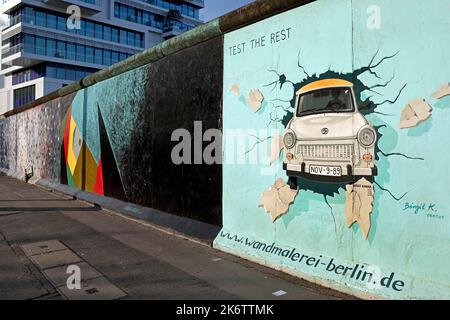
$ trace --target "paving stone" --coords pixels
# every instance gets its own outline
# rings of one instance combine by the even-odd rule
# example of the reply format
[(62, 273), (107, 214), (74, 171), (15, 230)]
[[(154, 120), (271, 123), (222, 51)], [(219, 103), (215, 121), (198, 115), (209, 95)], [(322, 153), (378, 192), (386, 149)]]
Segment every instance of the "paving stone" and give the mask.
[(72, 290), (68, 289), (66, 285), (58, 287), (58, 289), (67, 299), (72, 300), (113, 300), (121, 298), (126, 296), (127, 294), (119, 288), (114, 285), (108, 280), (104, 277), (94, 279), (85, 281), (80, 284), (82, 288), (78, 290), (74, 289)]
[(80, 257), (79, 257), (70, 250), (60, 250), (62, 251), (57, 251), (43, 254), (39, 255), (35, 255), (30, 257), (37, 266), (42, 269), (46, 269), (55, 267), (60, 266), (75, 264), (82, 261)]
[(56, 251), (67, 250), (68, 248), (58, 240), (48, 240), (50, 241), (45, 241), (27, 244), (21, 246), (22, 250), (24, 251), (27, 256), (31, 256), (41, 254), (48, 253)]
[[(56, 287), (65, 286), (67, 282), (67, 279), (72, 275), (67, 273), (67, 266), (62, 266), (53, 268), (47, 269), (42, 271), (46, 276)], [(91, 266), (85, 262), (74, 264), (80, 267), (81, 273), (81, 281), (84, 282), (96, 278), (103, 276)]]

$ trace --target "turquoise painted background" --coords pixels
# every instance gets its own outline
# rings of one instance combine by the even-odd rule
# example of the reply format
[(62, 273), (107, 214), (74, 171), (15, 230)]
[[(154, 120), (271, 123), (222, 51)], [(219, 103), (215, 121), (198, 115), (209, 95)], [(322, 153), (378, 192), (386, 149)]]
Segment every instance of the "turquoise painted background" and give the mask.
[[(396, 298), (450, 298), (450, 206), (448, 198), (450, 148), (449, 144), (450, 96), (437, 101), (430, 96), (443, 84), (450, 82), (450, 18), (450, 2), (445, 0), (416, 1), (404, 0), (367, 0), (349, 1), (319, 0), (225, 35), (224, 54), (224, 93), (223, 117), (225, 161), (223, 169), (223, 230), (214, 243), (216, 247), (357, 295)], [(269, 169), (267, 163), (249, 164), (249, 160), (259, 156), (266, 163), (271, 143), (268, 139), (251, 150), (256, 141), (252, 132), (256, 132), (259, 139), (264, 140), (275, 132), (284, 133), (284, 126), (281, 120), (286, 114), (294, 94), (294, 85), (312, 76), (325, 74), (329, 71), (344, 74), (350, 74), (361, 67), (368, 66), (374, 57), (374, 64), (383, 60), (373, 71), (361, 74), (358, 79), (368, 87), (384, 84), (360, 93), (362, 101), (371, 96), (377, 108), (365, 117), (382, 133), (378, 146), (382, 150), (377, 161), (379, 173), (375, 181), (375, 200), (369, 239), (365, 240), (358, 225), (347, 229), (345, 217), (345, 190), (341, 188), (336, 194), (327, 196), (302, 189), (288, 213), (274, 223), (263, 208), (258, 208), (262, 194), (279, 178), (288, 181), (282, 167), (282, 158)], [(395, 272), (395, 279), (405, 282), (400, 291), (390, 288), (371, 286), (352, 278), (325, 271), (330, 258), (336, 263), (348, 266), (362, 265), (380, 267), (382, 277)], [(400, 114), (409, 101), (423, 97), (433, 108), (432, 117), (414, 129), (399, 130)], [(253, 247), (254, 241), (271, 244), (318, 258), (324, 263), (315, 267), (263, 252)], [(232, 164), (227, 157), (231, 147), (228, 131), (233, 129), (251, 130), (247, 134), (246, 164)], [(255, 114), (247, 104), (247, 93), (253, 89), (259, 89), (265, 98), (262, 108)], [(381, 29), (367, 29), (368, 8), (372, 5), (379, 6), (381, 15)], [(428, 216), (429, 210), (405, 210), (406, 203), (433, 205), (435, 218)], [(289, 39), (271, 44), (271, 33), (288, 29), (290, 33)], [(251, 40), (266, 36), (265, 47), (251, 48)], [(240, 90), (240, 97), (229, 90), (236, 83)], [(239, 53), (239, 47), (231, 48), (245, 42), (245, 50)], [(284, 75), (287, 80), (280, 84), (280, 75)]]

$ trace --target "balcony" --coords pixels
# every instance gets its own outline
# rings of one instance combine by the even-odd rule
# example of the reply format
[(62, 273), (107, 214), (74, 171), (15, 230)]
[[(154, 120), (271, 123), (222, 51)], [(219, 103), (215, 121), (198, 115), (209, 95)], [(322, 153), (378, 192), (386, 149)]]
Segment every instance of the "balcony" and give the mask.
[(43, 61), (43, 60), (23, 54), (27, 52), (26, 48), (24, 44), (19, 44), (12, 47), (7, 48), (3, 49), (1, 53), (2, 57), (2, 63), (1, 68), (0, 75), (4, 75), (20, 69)]
[(23, 14), (19, 14), (19, 15), (13, 17), (9, 16), (5, 23), (3, 24), (2, 28), (2, 32), (4, 32), (11, 27), (21, 22), (24, 16)]
[(66, 9), (69, 5), (75, 5), (79, 7), (80, 7), (81, 11), (82, 14), (89, 15), (93, 15), (98, 13), (102, 11), (102, 0), (42, 0), (42, 2), (51, 5)]
[(14, 10), (21, 5), (21, 1), (17, 0), (0, 0), (0, 14), (4, 14), (8, 15), (10, 12)]
[(5, 59), (17, 53), (22, 52), (23, 52), (24, 48), (24, 44), (20, 44), (13, 46), (2, 50), (1, 55), (2, 53), (2, 59)]
[(166, 40), (179, 35), (191, 29), (185, 25), (177, 25), (173, 24), (175, 25), (167, 25), (163, 27), (163, 32), (162, 37)]

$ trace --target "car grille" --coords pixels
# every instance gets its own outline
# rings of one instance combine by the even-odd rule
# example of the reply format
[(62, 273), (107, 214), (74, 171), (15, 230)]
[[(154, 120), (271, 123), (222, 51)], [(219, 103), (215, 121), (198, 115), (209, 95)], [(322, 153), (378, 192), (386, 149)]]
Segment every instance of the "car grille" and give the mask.
[(305, 158), (326, 159), (349, 159), (353, 156), (354, 150), (354, 146), (351, 144), (343, 144), (339, 145), (299, 145), (297, 150), (297, 154), (301, 155)]

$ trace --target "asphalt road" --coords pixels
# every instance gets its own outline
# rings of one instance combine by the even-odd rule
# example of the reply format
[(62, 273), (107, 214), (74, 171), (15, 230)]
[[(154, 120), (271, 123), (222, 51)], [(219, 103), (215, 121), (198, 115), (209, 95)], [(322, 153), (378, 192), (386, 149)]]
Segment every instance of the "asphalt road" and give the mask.
[[(0, 176), (0, 299), (67, 299), (40, 267), (27, 256), (20, 246), (43, 241), (56, 240), (60, 242), (83, 260), (82, 266), (89, 266), (115, 287), (124, 292), (125, 296), (119, 299), (175, 299), (184, 300), (213, 299), (250, 300), (285, 299), (350, 299), (351, 297), (272, 270), (233, 256), (220, 252), (200, 243), (190, 241), (129, 219), (84, 202), (53, 193), (8, 177)], [(278, 298), (272, 294), (280, 290), (286, 293)]]

